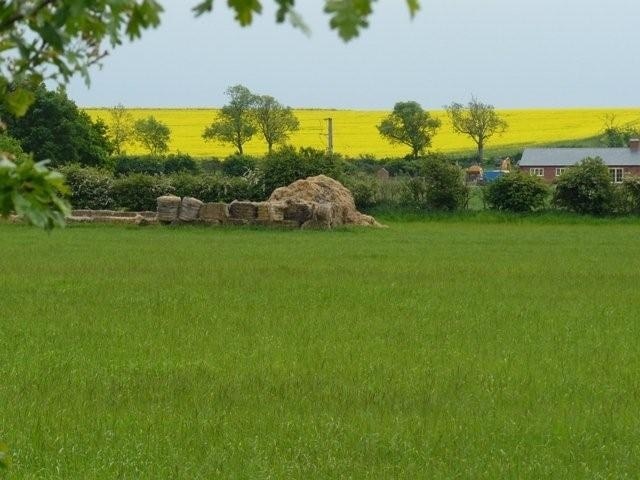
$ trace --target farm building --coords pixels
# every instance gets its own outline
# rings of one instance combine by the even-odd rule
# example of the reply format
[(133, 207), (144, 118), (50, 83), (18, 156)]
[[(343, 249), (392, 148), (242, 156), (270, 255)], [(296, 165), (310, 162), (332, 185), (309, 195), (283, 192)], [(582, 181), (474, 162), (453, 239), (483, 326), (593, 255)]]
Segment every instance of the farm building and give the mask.
[(626, 174), (640, 175), (640, 140), (632, 139), (628, 148), (531, 148), (525, 149), (519, 164), (520, 169), (527, 173), (541, 177), (548, 182), (552, 182), (568, 168), (588, 157), (600, 157), (609, 168), (613, 183), (621, 183)]

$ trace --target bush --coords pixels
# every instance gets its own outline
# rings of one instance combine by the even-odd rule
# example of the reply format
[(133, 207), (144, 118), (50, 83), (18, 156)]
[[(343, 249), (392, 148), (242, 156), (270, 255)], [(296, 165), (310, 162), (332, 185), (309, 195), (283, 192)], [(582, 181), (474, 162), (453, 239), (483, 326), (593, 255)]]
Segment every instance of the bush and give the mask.
[(189, 155), (180, 153), (168, 155), (164, 160), (164, 166), (163, 170), (165, 174), (171, 174), (183, 172), (186, 172), (194, 174), (199, 172), (200, 170), (198, 163), (194, 158)]
[(222, 168), (223, 162), (216, 158), (207, 158), (199, 160), (199, 166), (201, 171), (207, 174), (218, 173), (222, 173)]
[(303, 148), (298, 152), (290, 146), (266, 157), (262, 165), (262, 171), (265, 193), (269, 194), (279, 187), (287, 185), (299, 179), (322, 174), (326, 175), (335, 179), (341, 179), (344, 169), (341, 157), (334, 155), (329, 155), (324, 152), (315, 149)]
[(622, 186), (618, 189), (616, 189), (617, 192), (616, 213), (628, 214), (629, 213), (640, 214), (640, 176), (630, 175), (624, 177)]
[(75, 209), (93, 209), (98, 210), (114, 208), (115, 204), (113, 196), (113, 178), (110, 173), (99, 169), (87, 167), (83, 167), (77, 164), (65, 166), (60, 169), (61, 173), (65, 176), (66, 182), (70, 190), (70, 202)]
[(175, 189), (169, 182), (166, 177), (155, 176), (142, 174), (134, 174), (115, 179), (113, 186), (113, 196), (116, 207), (122, 208), (134, 211), (156, 210), (156, 201), (159, 196), (175, 193)]
[(344, 182), (345, 187), (349, 189), (353, 195), (356, 206), (359, 209), (365, 209), (373, 207), (378, 203), (378, 199), (381, 187), (381, 182), (376, 178), (370, 175), (346, 176)]
[(404, 181), (403, 189), (401, 195), (401, 205), (407, 207), (422, 209), (427, 209), (427, 192), (428, 186), (424, 177), (412, 177), (405, 180)]
[(226, 158), (222, 165), (222, 170), (225, 175), (236, 177), (240, 177), (251, 171), (255, 170), (257, 163), (253, 157), (237, 154)]
[(484, 200), (490, 209), (513, 212), (527, 212), (537, 210), (543, 208), (549, 192), (547, 185), (539, 177), (525, 174), (517, 170), (513, 172), (503, 176), (488, 184), (483, 190), (483, 194)]
[(608, 168), (600, 158), (586, 158), (577, 165), (569, 168), (558, 178), (555, 192), (553, 198), (553, 202), (557, 207), (578, 213), (585, 214), (601, 215), (614, 212), (616, 200), (616, 192), (611, 180)]
[(401, 158), (385, 159), (381, 160), (380, 167), (384, 166), (390, 174), (392, 176), (410, 176), (412, 177), (420, 175), (420, 166), (422, 159), (410, 158)]
[(187, 196), (195, 197), (205, 202), (230, 202), (234, 200), (244, 200), (259, 201), (264, 199), (264, 193), (261, 182), (254, 180), (248, 176), (240, 177), (228, 177), (217, 175), (200, 175), (180, 174), (170, 177), (170, 183), (174, 188), (175, 194), (182, 197)]
[(441, 157), (432, 156), (426, 158), (421, 162), (420, 171), (425, 183), (425, 190), (423, 198), (425, 207), (430, 210), (443, 210), (454, 211), (465, 207), (467, 203), (469, 195), (469, 190), (464, 181), (463, 171), (457, 166), (450, 163)]
[(111, 161), (113, 165), (113, 170), (115, 175), (120, 176), (135, 174), (159, 175), (164, 173), (164, 160), (162, 156), (144, 155), (121, 155), (119, 156), (112, 157)]

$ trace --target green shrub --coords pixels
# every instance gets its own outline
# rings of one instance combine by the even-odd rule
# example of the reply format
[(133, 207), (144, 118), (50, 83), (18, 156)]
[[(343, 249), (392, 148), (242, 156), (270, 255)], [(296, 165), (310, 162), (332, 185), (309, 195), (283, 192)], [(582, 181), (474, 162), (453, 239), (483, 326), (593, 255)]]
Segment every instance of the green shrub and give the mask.
[(450, 163), (442, 157), (430, 156), (421, 161), (420, 172), (424, 180), (426, 189), (423, 199), (426, 208), (430, 210), (441, 210), (454, 211), (465, 207), (467, 203), (469, 195), (469, 190), (464, 181), (464, 175), (462, 169), (456, 165)]
[(640, 176), (630, 175), (625, 175), (622, 186), (617, 191), (617, 213), (629, 213), (640, 214)]
[(549, 194), (549, 189), (542, 179), (536, 176), (527, 175), (517, 170), (516, 171), (503, 176), (488, 184), (483, 190), (484, 200), (489, 208), (502, 211), (519, 212), (527, 212), (542, 209)]
[(252, 179), (250, 176), (238, 177), (229, 177), (218, 175), (201, 175), (180, 174), (174, 175), (169, 178), (170, 183), (173, 187), (176, 195), (183, 197), (188, 196), (194, 197), (205, 202), (230, 202), (234, 200), (244, 200), (259, 201), (264, 199), (264, 194), (261, 181)]
[(113, 177), (109, 172), (91, 167), (83, 167), (77, 164), (74, 164), (65, 166), (60, 169), (61, 173), (65, 176), (66, 182), (70, 190), (70, 202), (74, 209), (95, 209), (97, 210), (114, 208), (115, 204), (113, 196)]
[(401, 193), (401, 198), (400, 202), (402, 206), (407, 207), (421, 209), (427, 209), (427, 195), (428, 185), (424, 177), (411, 177), (405, 179), (403, 182), (403, 189)]
[(164, 158), (160, 156), (150, 155), (120, 155), (112, 158), (111, 161), (113, 164), (113, 170), (115, 175), (119, 176), (135, 174), (159, 175), (164, 173)]
[(226, 158), (222, 165), (222, 170), (225, 175), (236, 177), (242, 176), (251, 171), (255, 170), (257, 163), (255, 159), (249, 156), (237, 154)]
[(319, 150), (304, 148), (297, 152), (291, 147), (286, 147), (265, 158), (261, 166), (265, 192), (269, 194), (278, 187), (287, 185), (299, 179), (322, 174), (337, 179), (341, 178), (344, 170), (342, 159), (336, 155), (329, 155)]
[(558, 178), (553, 198), (553, 202), (557, 207), (578, 213), (600, 215), (614, 213), (616, 198), (616, 192), (611, 180), (608, 168), (600, 158), (586, 158), (577, 165), (569, 168)]
[(359, 209), (365, 209), (373, 207), (377, 205), (381, 186), (381, 182), (376, 178), (370, 175), (355, 175), (344, 177), (344, 186), (349, 189), (353, 195), (356, 206)]
[(198, 163), (194, 158), (189, 155), (180, 153), (168, 155), (164, 160), (163, 165), (163, 172), (168, 175), (169, 174), (184, 172), (195, 174), (200, 171)]
[(156, 210), (156, 203), (157, 197), (168, 194), (174, 194), (175, 190), (166, 177), (141, 174), (128, 175), (116, 179), (113, 184), (113, 196), (116, 207), (134, 211)]
[(222, 172), (222, 168), (223, 162), (216, 158), (207, 158), (199, 160), (199, 166), (201, 171), (207, 174), (220, 173)]

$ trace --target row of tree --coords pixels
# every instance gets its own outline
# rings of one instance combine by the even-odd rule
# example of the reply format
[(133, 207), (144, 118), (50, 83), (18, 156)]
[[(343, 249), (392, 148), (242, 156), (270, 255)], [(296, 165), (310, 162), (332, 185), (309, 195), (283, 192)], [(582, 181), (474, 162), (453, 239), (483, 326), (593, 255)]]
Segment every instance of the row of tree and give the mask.
[[(259, 133), (263, 138), (270, 154), (276, 144), (286, 144), (291, 133), (298, 130), (300, 125), (291, 108), (283, 105), (272, 96), (255, 94), (241, 84), (227, 89), (226, 93), (230, 102), (223, 106), (214, 122), (204, 130), (203, 138), (233, 145), (239, 154), (243, 154), (245, 144)], [(411, 149), (411, 156), (416, 158), (424, 154), (441, 125), (440, 120), (433, 117), (415, 101), (397, 102), (391, 114), (376, 126), (380, 134), (392, 143), (408, 145)], [(455, 102), (445, 107), (453, 128), (457, 133), (469, 136), (477, 146), (478, 160), (482, 159), (486, 142), (494, 135), (503, 133), (508, 126), (491, 105), (483, 103), (473, 97), (466, 106)]]
[(215, 140), (234, 145), (239, 154), (243, 154), (243, 145), (250, 140), (256, 133), (260, 133), (268, 147), (268, 153), (272, 153), (275, 144), (285, 144), (288, 140), (291, 133), (298, 130), (300, 125), (291, 108), (283, 105), (272, 96), (255, 94), (241, 84), (227, 88), (226, 93), (229, 99), (229, 103), (223, 106), (214, 122), (204, 130), (203, 136), (204, 140)]
[[(415, 158), (425, 153), (426, 149), (431, 146), (433, 138), (441, 126), (441, 121), (433, 117), (415, 101), (396, 103), (391, 114), (387, 117), (377, 126), (379, 133), (393, 143), (408, 145), (411, 149), (411, 155)], [(477, 157), (480, 162), (483, 158), (485, 145), (492, 136), (506, 132), (508, 126), (505, 120), (501, 118), (492, 105), (484, 104), (473, 97), (466, 106), (455, 102), (445, 107), (448, 116), (455, 132), (470, 137), (477, 146)]]

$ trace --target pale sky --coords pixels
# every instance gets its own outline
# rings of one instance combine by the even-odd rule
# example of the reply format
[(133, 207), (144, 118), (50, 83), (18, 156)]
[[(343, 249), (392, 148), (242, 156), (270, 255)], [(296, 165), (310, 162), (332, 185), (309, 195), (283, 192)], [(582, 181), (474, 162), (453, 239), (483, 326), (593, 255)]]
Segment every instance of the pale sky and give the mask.
[(404, 0), (378, 0), (370, 27), (357, 39), (345, 45), (329, 27), (320, 0), (296, 0), (297, 7), (313, 31), (310, 38), (288, 25), (276, 25), (270, 0), (265, 0), (265, 14), (250, 27), (242, 29), (233, 20), (224, 0), (219, 0), (213, 13), (194, 20), (190, 9), (198, 0), (160, 0), (166, 9), (160, 28), (146, 32), (141, 40), (119, 47), (105, 61), (102, 70), (94, 69), (89, 90), (80, 79), (72, 81), (68, 94), (81, 106), (110, 106), (120, 103), (130, 107), (213, 107), (225, 104), (224, 89), (241, 83), (257, 93), (268, 94), (293, 107), (390, 109), (397, 100), (415, 100), (432, 110), (454, 101), (467, 101), (471, 95), (502, 108), (553, 107), (635, 107), (640, 105), (640, 10), (636, 0), (422, 0), (422, 11), (410, 22)]

